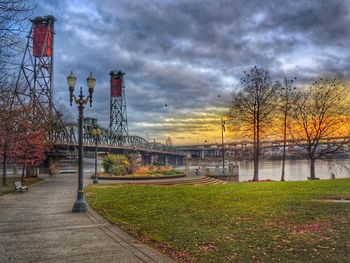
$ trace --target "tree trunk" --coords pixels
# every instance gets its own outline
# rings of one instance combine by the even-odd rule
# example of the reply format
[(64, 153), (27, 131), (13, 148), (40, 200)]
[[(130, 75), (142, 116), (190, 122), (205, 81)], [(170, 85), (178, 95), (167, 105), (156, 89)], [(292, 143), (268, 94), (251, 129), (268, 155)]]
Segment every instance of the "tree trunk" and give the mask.
[(24, 181), (24, 177), (26, 170), (26, 166), (27, 165), (23, 164), (22, 172), (21, 179), (22, 184)]
[(8, 186), (7, 183), (7, 166), (8, 162), (7, 153), (7, 143), (5, 142), (3, 149), (3, 175), (2, 186), (5, 187), (3, 186)]
[(316, 179), (315, 172), (315, 165), (316, 159), (314, 157), (310, 157), (310, 177), (307, 179), (314, 180)]
[(258, 158), (258, 150), (259, 152), (258, 148), (259, 148), (257, 144), (255, 147), (254, 162), (254, 174), (253, 181), (259, 181), (258, 170), (259, 161)]
[(254, 174), (253, 181), (259, 181), (259, 177), (258, 173), (259, 169), (259, 145), (260, 147), (259, 142), (260, 144), (259, 137), (259, 116), (257, 113), (256, 128), (255, 126), (256, 132), (256, 140), (254, 150)]
[(282, 166), (281, 177), (281, 181), (284, 182), (285, 180), (285, 161), (286, 157), (285, 146), (283, 148)]
[(286, 135), (287, 119), (287, 109), (286, 107), (284, 114), (284, 126), (283, 137), (284, 135), (283, 142), (283, 151), (282, 164), (281, 181), (285, 181), (285, 169), (286, 153)]

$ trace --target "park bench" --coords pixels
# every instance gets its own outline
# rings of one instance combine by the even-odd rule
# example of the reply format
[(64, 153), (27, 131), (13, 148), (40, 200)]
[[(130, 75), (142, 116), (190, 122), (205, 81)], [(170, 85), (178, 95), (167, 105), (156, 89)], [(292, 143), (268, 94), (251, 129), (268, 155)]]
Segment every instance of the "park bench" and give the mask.
[(28, 186), (22, 185), (23, 184), (19, 181), (15, 182), (14, 183), (14, 192), (20, 192), (24, 193), (22, 192), (26, 191), (28, 192)]

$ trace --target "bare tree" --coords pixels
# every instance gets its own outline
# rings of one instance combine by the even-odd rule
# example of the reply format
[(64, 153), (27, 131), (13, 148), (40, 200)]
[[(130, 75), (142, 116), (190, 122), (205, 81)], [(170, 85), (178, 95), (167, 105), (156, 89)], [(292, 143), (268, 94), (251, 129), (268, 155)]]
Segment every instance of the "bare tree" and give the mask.
[(63, 123), (68, 123), (77, 122), (77, 118), (79, 118), (73, 114), (75, 113), (72, 111), (70, 107), (68, 107), (64, 104), (61, 102), (65, 99), (61, 97), (57, 97), (59, 98), (54, 98), (55, 112), (55, 114), (60, 114), (60, 117)]
[(259, 164), (260, 142), (272, 120), (277, 106), (277, 95), (279, 87), (279, 83), (273, 81), (268, 72), (268, 71), (263, 68), (254, 67), (248, 72), (244, 72), (244, 75), (241, 80), (241, 88), (237, 91), (233, 93), (233, 98), (230, 116), (236, 120), (236, 124), (241, 130), (244, 129), (246, 136), (249, 136), (253, 143), (254, 153), (254, 172), (253, 181), (259, 181), (259, 176), (258, 172)]
[(19, 68), (17, 63), (18, 55), (22, 52), (23, 48), (22, 41), (25, 40), (25, 34), (28, 23), (25, 23), (31, 14), (34, 9), (31, 5), (30, 0), (0, 0), (0, 79), (2, 82), (12, 77), (14, 71), (15, 71)]
[(296, 88), (292, 85), (295, 83), (293, 83), (296, 78), (293, 80), (285, 78), (284, 79), (283, 85), (279, 86), (281, 87), (280, 97), (281, 103), (281, 109), (283, 121), (283, 126), (282, 130), (283, 134), (283, 147), (282, 160), (281, 181), (285, 181), (285, 169), (286, 153), (287, 131), (287, 126), (289, 115), (291, 109), (291, 105), (293, 97), (292, 95)]
[(288, 128), (292, 138), (296, 145), (306, 150), (310, 164), (310, 176), (307, 178), (312, 180), (316, 179), (315, 170), (315, 164), (316, 160), (328, 155), (336, 153), (340, 149), (348, 142), (348, 138), (350, 134), (349, 119), (349, 104), (347, 99), (349, 92), (347, 87), (339, 81), (335, 80), (326, 80), (321, 79), (310, 85), (305, 87), (297, 92), (297, 99), (293, 104), (291, 115), (291, 121)]

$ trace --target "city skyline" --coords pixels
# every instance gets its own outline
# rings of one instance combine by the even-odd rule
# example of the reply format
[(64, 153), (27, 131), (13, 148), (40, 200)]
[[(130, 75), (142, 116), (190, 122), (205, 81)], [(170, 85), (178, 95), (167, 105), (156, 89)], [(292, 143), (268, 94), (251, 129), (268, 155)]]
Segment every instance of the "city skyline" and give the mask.
[(126, 73), (125, 78), (128, 121), (130, 134), (139, 135), (164, 142), (170, 136), (175, 144), (214, 142), (220, 138), (220, 116), (227, 111), (231, 97), (231, 92), (238, 87), (243, 71), (255, 66), (267, 68), (274, 79), (280, 80), (284, 77), (298, 77), (300, 85), (324, 75), (338, 76), (346, 79), (350, 69), (350, 53), (346, 48), (350, 42), (349, 17), (349, 5), (347, 1), (235, 1), (234, 3), (205, 1), (151, 1), (146, 3), (142, 1), (121, 1), (117, 4), (113, 1), (33, 1), (38, 5), (32, 16), (42, 16), (51, 14), (56, 17), (54, 88), (57, 100), (67, 105), (68, 92), (66, 77), (72, 69), (79, 80), (77, 85), (84, 86), (85, 79), (91, 70), (97, 79), (94, 106), (86, 111), (86, 116), (97, 118), (102, 126), (107, 126), (109, 118), (109, 71), (115, 69), (120, 69)]

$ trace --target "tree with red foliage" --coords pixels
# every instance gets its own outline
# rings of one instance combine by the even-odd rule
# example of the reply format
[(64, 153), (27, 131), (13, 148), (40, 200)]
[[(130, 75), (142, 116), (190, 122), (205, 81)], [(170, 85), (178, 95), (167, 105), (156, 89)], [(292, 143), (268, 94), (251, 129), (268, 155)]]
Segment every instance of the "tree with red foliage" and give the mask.
[(11, 157), (11, 152), (12, 148), (11, 143), (15, 141), (16, 133), (16, 129), (21, 121), (21, 114), (20, 114), (17, 106), (12, 99), (12, 92), (8, 89), (1, 87), (0, 98), (0, 157), (2, 158), (3, 166), (3, 175), (2, 186), (7, 186), (7, 167), (8, 161)]
[(21, 164), (23, 167), (21, 180), (23, 181), (25, 172), (28, 167), (34, 167), (39, 165), (46, 157), (46, 153), (49, 147), (46, 141), (47, 135), (44, 130), (34, 131), (24, 130), (26, 131), (17, 134), (16, 139), (12, 144), (13, 149), (11, 153), (11, 158), (14, 163)]
[(3, 176), (2, 185), (5, 187), (7, 179), (7, 165), (9, 161), (23, 165), (24, 169), (22, 175), (22, 180), (23, 180), (25, 168), (32, 166), (36, 166), (42, 162), (46, 158), (45, 154), (49, 147), (47, 132), (47, 128), (48, 124), (42, 121), (35, 113), (33, 106), (29, 105), (25, 106), (17, 103), (12, 99), (13, 94), (10, 92), (0, 94), (2, 99), (0, 106), (0, 155), (3, 161)]

